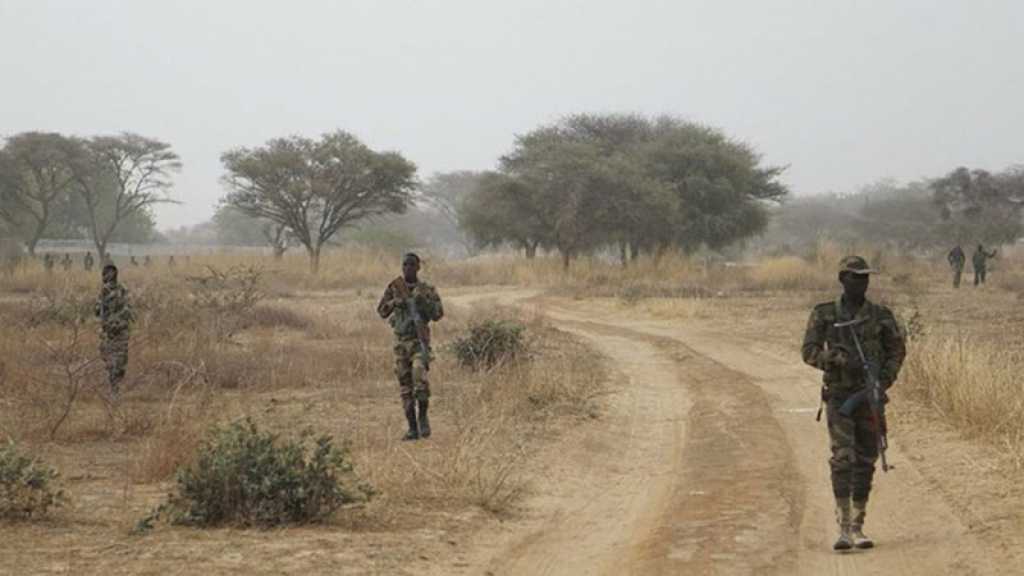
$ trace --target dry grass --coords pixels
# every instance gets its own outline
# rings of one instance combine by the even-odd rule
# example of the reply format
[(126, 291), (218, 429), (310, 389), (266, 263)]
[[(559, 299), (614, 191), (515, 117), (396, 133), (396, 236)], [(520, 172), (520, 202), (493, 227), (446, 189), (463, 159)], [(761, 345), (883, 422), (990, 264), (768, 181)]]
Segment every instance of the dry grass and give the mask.
[[(589, 351), (536, 318), (508, 309), (497, 315), (527, 323), (534, 359), (479, 375), (461, 370), (444, 352), (444, 345), (467, 327), (469, 319), (497, 313), (492, 310), (464, 310), (452, 305), (434, 333), (440, 356), (433, 370), (435, 437), (414, 447), (400, 442), (402, 422), (394, 379), (390, 331), (373, 310), (380, 290), (396, 272), (397, 263), (377, 253), (358, 251), (326, 256), (321, 277), (309, 278), (301, 258), (264, 262), (264, 301), (241, 311), (231, 308), (212, 310), (198, 299), (188, 277), (203, 274), (209, 265), (221, 270), (258, 262), (228, 257), (197, 257), (177, 268), (121, 269), (137, 312), (121, 401), (110, 403), (98, 350), (98, 326), (88, 310), (99, 287), (96, 275), (80, 271), (47, 273), (30, 264), (0, 279), (0, 359), (0, 437), (14, 439), (43, 453), (69, 453), (57, 461), (105, 478), (122, 489), (165, 482), (192, 457), (202, 436), (213, 424), (246, 414), (287, 434), (304, 425), (348, 441), (359, 472), (380, 492), (371, 514), (385, 522), (407, 507), (450, 510), (478, 508), (495, 513), (507, 513), (529, 487), (524, 469), (538, 440), (564, 418), (587, 418), (593, 413), (603, 374)], [(507, 283), (561, 273), (546, 260), (509, 267), (501, 258), (458, 264), (427, 261), (427, 278), (445, 290), (450, 283)], [(73, 401), (64, 375), (69, 365), (85, 365)], [(138, 509), (136, 502), (106, 508)], [(51, 439), (50, 432), (62, 415), (65, 419)], [(120, 457), (95, 456), (112, 450)], [(68, 349), (61, 360), (53, 349)], [(92, 508), (82, 514), (104, 514)]]
[[(530, 488), (525, 470), (541, 438), (562, 423), (593, 417), (604, 374), (590, 351), (525, 312), (451, 308), (434, 333), (440, 356), (434, 369), (436, 437), (414, 445), (399, 442), (403, 425), (392, 368), (391, 334), (373, 310), (381, 290), (398, 272), (398, 255), (355, 249), (326, 253), (319, 277), (309, 276), (304, 255), (296, 254), (279, 261), (232, 255), (195, 256), (172, 271), (163, 266), (123, 269), (122, 276), (139, 308), (123, 401), (115, 409), (106, 401), (103, 370), (86, 370), (81, 377), (82, 388), (53, 443), (47, 436), (69, 398), (65, 368), (53, 349), (70, 346), (68, 316), (90, 301), (98, 289), (98, 273), (46, 271), (31, 263), (0, 279), (0, 439), (12, 438), (43, 451), (68, 449), (88, 455), (116, 444), (127, 462), (110, 472), (122, 482), (146, 485), (168, 480), (175, 468), (190, 458), (202, 433), (212, 424), (244, 414), (285, 432), (305, 424), (348, 441), (359, 472), (382, 493), (371, 513), (386, 519), (409, 507), (450, 510), (476, 507), (503, 514)], [(425, 256), (424, 277), (439, 287), (443, 296), (454, 287), (525, 286), (577, 298), (604, 298), (594, 306), (631, 307), (659, 318), (713, 319), (753, 313), (784, 295), (803, 294), (809, 302), (836, 290), (835, 264), (849, 250), (824, 242), (810, 258), (781, 257), (733, 266), (670, 253), (657, 260), (645, 258), (626, 267), (598, 258), (580, 259), (566, 274), (557, 258), (522, 259), (500, 254), (451, 263)], [(912, 346), (902, 387), (969, 433), (1005, 444), (1020, 458), (1024, 439), (1019, 374), (1020, 358), (983, 340), (959, 339), (941, 331), (926, 312), (924, 323), (937, 334)], [(534, 359), (479, 375), (463, 371), (442, 350), (473, 319), (496, 315), (527, 323)], [(265, 300), (233, 319), (197, 309), (186, 276), (238, 266), (262, 266)], [(935, 313), (929, 299), (948, 284), (948, 271), (941, 259), (927, 261), (886, 254), (881, 263), (886, 272), (872, 288), (885, 299), (922, 299), (922, 309)], [(1007, 253), (993, 270), (993, 284), (984, 295), (1024, 293), (1014, 268), (1021, 260)], [(95, 320), (88, 319), (68, 359), (99, 368)], [(761, 298), (757, 307), (736, 311), (730, 302), (738, 297)], [(877, 260), (869, 246), (855, 249)]]
[(980, 342), (963, 336), (955, 337), (943, 336), (919, 341), (912, 346), (905, 365), (901, 386), (912, 397), (938, 412), (944, 419), (969, 436), (981, 437), (1003, 446), (1018, 467), (1024, 464), (1024, 384), (1019, 377), (1024, 360), (1019, 350), (988, 342)]
[(749, 282), (746, 286), (748, 291), (762, 292), (800, 290), (824, 290), (835, 286), (835, 264), (827, 265), (816, 265), (802, 259), (794, 257), (780, 257), (755, 264), (750, 270), (748, 276)]

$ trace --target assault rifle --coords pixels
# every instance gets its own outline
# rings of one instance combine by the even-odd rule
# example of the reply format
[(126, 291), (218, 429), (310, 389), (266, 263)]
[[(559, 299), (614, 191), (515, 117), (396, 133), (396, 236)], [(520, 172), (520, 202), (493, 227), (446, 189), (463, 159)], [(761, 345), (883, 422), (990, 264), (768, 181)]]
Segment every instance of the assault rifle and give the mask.
[(406, 306), (408, 312), (412, 317), (418, 341), (420, 345), (420, 353), (424, 368), (429, 370), (430, 355), (429, 342), (426, 331), (427, 327), (416, 306), (415, 298), (412, 294), (403, 278), (398, 278), (391, 284)]
[(885, 414), (885, 394), (878, 377), (878, 367), (867, 360), (855, 328), (859, 324), (865, 320), (861, 319), (835, 323), (834, 327), (838, 329), (846, 327), (850, 328), (851, 335), (863, 367), (866, 387), (846, 399), (839, 409), (839, 414), (849, 418), (866, 400), (869, 404), (872, 416), (875, 422), (877, 447), (881, 460), (883, 473), (894, 467), (887, 464), (886, 453), (888, 447), (887, 438), (887, 426)]

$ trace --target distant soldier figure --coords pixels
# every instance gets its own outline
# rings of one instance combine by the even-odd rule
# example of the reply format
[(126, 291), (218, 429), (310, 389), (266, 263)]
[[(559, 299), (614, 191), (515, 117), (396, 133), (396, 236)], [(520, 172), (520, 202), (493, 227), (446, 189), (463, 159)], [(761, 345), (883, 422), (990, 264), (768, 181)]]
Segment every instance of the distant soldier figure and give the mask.
[(134, 255), (130, 255), (130, 264), (135, 267), (139, 267), (139, 263)]
[(986, 280), (987, 266), (987, 260), (995, 257), (997, 252), (995, 249), (990, 252), (985, 251), (982, 244), (979, 244), (976, 250), (972, 256), (972, 263), (975, 275), (974, 280), (974, 285), (984, 284)]
[(94, 259), (90, 251), (86, 253), (86, 254), (83, 260), (83, 266), (84, 270), (88, 272), (91, 271), (94, 265)]
[(177, 267), (176, 266), (175, 258), (172, 254), (169, 258), (168, 263), (168, 267), (171, 268)]
[(62, 270), (65, 272), (69, 272), (73, 265), (73, 262), (71, 258), (69, 253), (66, 253), (61, 261)]
[(52, 272), (55, 264), (54, 259), (51, 253), (45, 253), (43, 257), (43, 261), (44, 269), (48, 272)]
[(402, 274), (388, 285), (377, 307), (378, 315), (388, 320), (394, 331), (396, 342), (394, 347), (395, 361), (395, 372), (399, 382), (401, 399), (409, 429), (402, 440), (413, 440), (430, 437), (431, 431), (428, 416), (430, 391), (428, 377), (430, 356), (430, 335), (429, 322), (440, 320), (444, 314), (441, 300), (434, 287), (418, 279), (421, 258), (410, 252), (403, 257)]
[[(864, 366), (853, 341), (852, 330), (856, 331), (868, 363), (878, 369), (878, 382), (887, 390), (896, 380), (905, 356), (905, 341), (892, 312), (886, 307), (867, 300), (866, 296), (871, 270), (864, 258), (849, 256), (840, 261), (839, 281), (843, 287), (843, 294), (838, 300), (817, 305), (810, 315), (802, 347), (803, 362), (823, 371), (822, 400), (826, 402), (828, 429), (832, 455), (830, 460), (831, 476), (839, 533), (833, 549), (871, 548), (874, 542), (863, 533), (866, 509), (878, 455), (877, 424), (866, 401), (848, 417), (839, 412), (843, 402), (866, 386)], [(838, 328), (834, 325), (852, 320), (861, 321), (855, 325)]]
[(947, 259), (953, 271), (953, 284), (954, 288), (959, 288), (961, 281), (962, 274), (966, 261), (966, 256), (963, 250), (958, 243), (947, 255)]
[(111, 396), (116, 399), (119, 393), (119, 385), (124, 376), (128, 358), (130, 327), (134, 319), (134, 315), (127, 297), (127, 290), (118, 281), (118, 268), (112, 264), (106, 264), (102, 271), (103, 286), (95, 306), (95, 313), (101, 322), (101, 334), (100, 353), (108, 373), (108, 380), (111, 390)]
[(144, 267), (148, 267), (152, 265), (152, 260), (150, 256), (146, 255), (143, 262)]

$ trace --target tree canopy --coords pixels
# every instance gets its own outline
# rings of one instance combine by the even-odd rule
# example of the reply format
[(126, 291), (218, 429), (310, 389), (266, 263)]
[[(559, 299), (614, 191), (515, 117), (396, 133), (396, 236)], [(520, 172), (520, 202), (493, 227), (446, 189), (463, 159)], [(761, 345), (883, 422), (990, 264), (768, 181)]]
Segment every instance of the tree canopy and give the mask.
[(767, 207), (784, 199), (789, 192), (778, 178), (784, 168), (761, 165), (760, 156), (748, 145), (732, 140), (716, 129), (670, 117), (650, 119), (639, 115), (620, 114), (598, 115), (583, 114), (572, 116), (517, 137), (513, 150), (502, 158), (497, 172), (486, 176), (476, 198), (465, 201), (465, 228), (481, 245), (511, 243), (528, 248), (532, 244), (559, 251), (566, 268), (575, 256), (604, 246), (619, 245), (621, 253), (660, 252), (672, 246), (691, 251), (703, 245), (717, 248), (761, 232), (767, 222)]
[(8, 137), (0, 153), (0, 219), (24, 241), (32, 253), (41, 238), (92, 238), (100, 254), (104, 254), (109, 241), (150, 241), (154, 237), (155, 225), (150, 208), (158, 202), (170, 201), (167, 193), (171, 186), (168, 174), (181, 168), (178, 158), (166, 143), (129, 133), (84, 139), (53, 133), (27, 132)]
[(385, 214), (403, 213), (411, 202), (415, 184), (415, 165), (396, 152), (375, 152), (349, 133), (337, 131), (323, 135), (318, 141), (296, 136), (270, 140), (266, 145), (256, 148), (238, 148), (224, 153), (221, 158), (227, 173), (223, 179), (229, 191), (222, 201), (252, 217), (264, 219), (282, 226), (308, 251), (312, 272), (318, 272), (321, 249), (339, 230)]

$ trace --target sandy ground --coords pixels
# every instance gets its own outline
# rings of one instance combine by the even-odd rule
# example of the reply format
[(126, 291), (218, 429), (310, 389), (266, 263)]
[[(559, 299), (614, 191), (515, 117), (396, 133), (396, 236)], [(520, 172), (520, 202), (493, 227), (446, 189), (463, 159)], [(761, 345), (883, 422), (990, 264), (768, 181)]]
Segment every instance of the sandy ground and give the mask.
[[(760, 332), (730, 331), (714, 322), (654, 320), (607, 303), (533, 299), (558, 326), (591, 341), (618, 374), (604, 419), (593, 429), (567, 439), (546, 456), (550, 477), (543, 492), (531, 501), (529, 519), (497, 534), (484, 533), (473, 542), (476, 552), (466, 574), (1009, 574), (1024, 573), (1020, 545), (1022, 531), (1019, 493), (1007, 489), (1008, 482), (977, 464), (986, 459), (985, 450), (962, 440), (926, 418), (898, 418), (889, 460), (897, 466), (888, 474), (878, 474), (865, 530), (878, 542), (874, 550), (837, 554), (830, 549), (836, 533), (828, 474), (827, 430), (813, 418), (818, 404), (818, 373), (801, 364), (790, 334), (771, 334), (766, 317)], [(498, 300), (509, 302), (523, 295), (503, 293)]]

